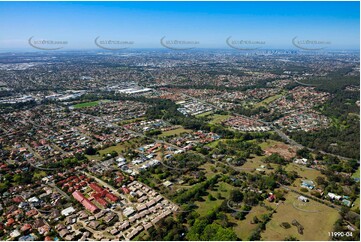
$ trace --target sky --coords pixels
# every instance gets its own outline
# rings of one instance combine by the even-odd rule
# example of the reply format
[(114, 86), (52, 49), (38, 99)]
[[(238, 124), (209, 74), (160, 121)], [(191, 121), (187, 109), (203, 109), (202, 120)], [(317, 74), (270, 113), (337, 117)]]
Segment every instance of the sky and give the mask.
[(296, 47), (292, 44), (292, 39), (326, 41), (328, 42), (327, 48), (334, 49), (359, 49), (360, 35), (360, 7), (359, 2), (0, 2), (0, 50), (31, 49), (28, 41), (31, 36), (35, 40), (42, 40), (67, 41), (63, 49), (98, 49), (94, 42), (95, 38), (106, 40), (132, 41), (131, 48), (161, 48), (160, 39), (172, 40), (197, 41), (197, 48), (230, 48), (226, 43), (226, 39), (230, 37), (234, 40), (242, 40), (259, 41), (263, 43), (262, 48), (271, 48), (291, 49)]

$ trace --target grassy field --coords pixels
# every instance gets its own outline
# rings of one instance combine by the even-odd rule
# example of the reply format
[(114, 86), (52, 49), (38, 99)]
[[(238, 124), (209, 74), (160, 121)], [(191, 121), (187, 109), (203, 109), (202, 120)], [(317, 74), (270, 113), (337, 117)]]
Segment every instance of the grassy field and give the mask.
[(211, 119), (209, 123), (212, 124), (216, 124), (221, 123), (221, 122), (226, 120), (232, 116), (230, 115), (225, 115), (215, 114), (209, 117)]
[(260, 225), (256, 224), (252, 224), (251, 222), (256, 215), (260, 221), (263, 214), (267, 214), (271, 213), (265, 208), (259, 205), (257, 206), (252, 208), (251, 213), (247, 214), (244, 220), (238, 220), (233, 217), (229, 215), (228, 217), (230, 222), (231, 222), (237, 225), (233, 228), (235, 230), (234, 231), (241, 240), (244, 241), (248, 240), (253, 231)]
[[(213, 201), (209, 201), (208, 196), (203, 196), (204, 201), (200, 202), (200, 201), (195, 202), (195, 204), (199, 207), (195, 210), (201, 215), (199, 216), (204, 216), (208, 214), (211, 211), (221, 205), (224, 199), (225, 198), (229, 198), (230, 192), (230, 191), (234, 189), (234, 187), (226, 183), (222, 182), (221, 182), (219, 183), (218, 183), (215, 190), (207, 190), (209, 194), (211, 194), (217, 200)], [(221, 199), (217, 199), (217, 194), (220, 193), (223, 198)]]
[(37, 170), (36, 172), (35, 170), (33, 177), (37, 179), (40, 179), (47, 176), (46, 172), (45, 171)]
[(269, 147), (277, 145), (281, 145), (285, 143), (278, 141), (270, 139), (269, 139), (264, 142), (257, 144), (263, 149), (265, 149)]
[(99, 154), (101, 155), (86, 155), (86, 157), (90, 160), (94, 160), (98, 161), (101, 160), (102, 156), (109, 153), (113, 151), (116, 151), (118, 154), (122, 152), (128, 148), (132, 146), (132, 145), (137, 143), (137, 139), (132, 139), (132, 140), (117, 144), (116, 146), (111, 146), (105, 149), (101, 150), (99, 150)]
[(314, 181), (318, 176), (323, 177), (325, 177), (320, 171), (312, 169), (306, 168), (308, 167), (303, 167), (299, 165), (293, 164), (295, 163), (289, 163), (285, 168), (286, 171), (296, 171), (301, 178), (303, 179), (312, 180)]
[(279, 98), (283, 96), (283, 94), (276, 94), (278, 95), (271, 96), (267, 98), (256, 104), (255, 105), (254, 107), (257, 108), (261, 106), (265, 106)]
[(117, 151), (115, 152), (120, 153), (123, 151), (127, 148), (127, 143), (120, 143), (115, 146), (111, 146), (105, 149), (99, 151), (100, 155), (104, 155), (109, 153), (113, 151)]
[[(336, 210), (312, 200), (306, 203), (298, 202), (297, 198), (297, 194), (291, 192), (286, 195), (286, 201), (278, 207), (277, 212), (273, 214), (271, 221), (267, 222), (266, 229), (261, 235), (263, 240), (283, 240), (289, 236), (294, 236), (299, 240), (330, 240), (328, 232), (333, 231), (333, 226), (335, 222), (339, 217), (339, 213)], [(284, 222), (292, 223), (293, 220), (297, 220), (304, 228), (303, 235), (299, 234), (296, 227), (291, 225), (291, 228), (286, 229), (281, 227), (280, 224)]]
[(182, 127), (180, 127), (172, 130), (161, 132), (163, 133), (158, 136), (160, 137), (164, 137), (174, 135), (178, 135), (182, 133), (189, 133), (193, 131), (190, 129), (185, 129)]
[[(267, 164), (263, 162), (262, 163), (263, 156), (255, 156), (254, 158), (248, 159), (247, 159), (246, 163), (242, 166), (240, 168), (244, 169), (245, 172), (252, 172), (257, 168), (263, 169), (266, 173), (267, 174), (272, 172), (274, 170), (270, 170), (266, 168), (261, 168), (261, 164), (262, 165), (266, 166)], [(275, 169), (276, 167), (277, 169), (277, 165), (275, 164), (270, 163), (270, 166)]]
[(215, 148), (219, 142), (222, 142), (228, 140), (226, 139), (219, 139), (217, 140), (216, 140), (207, 144), (207, 146), (212, 147), (210, 148)]
[(359, 213), (360, 205), (360, 198), (358, 198), (354, 201), (354, 205), (351, 209), (351, 210), (356, 212)]
[(213, 111), (207, 111), (209, 112), (205, 112), (197, 115), (194, 117), (205, 117), (210, 115), (213, 114)]
[(139, 117), (141, 118), (137, 118), (125, 120), (119, 122), (119, 125), (123, 125), (135, 122), (141, 121), (147, 119), (144, 117)]
[(354, 178), (360, 178), (360, 166), (357, 171), (351, 176)]
[(199, 165), (199, 169), (205, 172), (205, 175), (207, 178), (208, 179), (214, 176), (217, 173), (214, 173), (211, 169), (211, 167), (215, 167), (216, 166), (212, 164), (208, 162), (204, 164), (200, 166)]
[(105, 102), (109, 102), (109, 100), (102, 100), (98, 101), (86, 102), (73, 105), (73, 106), (75, 109), (82, 108), (97, 106), (98, 105)]

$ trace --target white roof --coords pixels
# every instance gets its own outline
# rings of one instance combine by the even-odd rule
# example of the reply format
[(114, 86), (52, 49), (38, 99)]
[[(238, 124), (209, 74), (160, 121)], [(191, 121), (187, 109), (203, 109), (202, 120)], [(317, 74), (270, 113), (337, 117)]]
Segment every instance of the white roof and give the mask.
[(65, 216), (67, 216), (72, 213), (76, 211), (75, 210), (72, 206), (70, 207), (69, 207), (61, 211), (61, 214)]
[(33, 197), (27, 200), (30, 202), (37, 202), (40, 200), (36, 197)]

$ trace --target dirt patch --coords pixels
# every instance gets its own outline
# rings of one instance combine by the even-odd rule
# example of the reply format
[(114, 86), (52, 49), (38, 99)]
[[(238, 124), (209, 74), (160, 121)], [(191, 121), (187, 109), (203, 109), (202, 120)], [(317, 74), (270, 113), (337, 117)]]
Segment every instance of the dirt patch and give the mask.
[(297, 148), (293, 146), (285, 144), (276, 144), (263, 149), (265, 150), (265, 155), (268, 156), (272, 154), (277, 153), (284, 157), (286, 159), (290, 159), (297, 155), (296, 154)]

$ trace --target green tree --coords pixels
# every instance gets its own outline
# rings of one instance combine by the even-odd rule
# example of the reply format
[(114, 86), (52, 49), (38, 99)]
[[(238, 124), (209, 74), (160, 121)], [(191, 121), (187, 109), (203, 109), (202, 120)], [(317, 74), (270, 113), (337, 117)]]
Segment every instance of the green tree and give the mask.
[(237, 190), (232, 190), (230, 193), (230, 200), (234, 202), (238, 202), (236, 203), (242, 202), (243, 198), (243, 194), (240, 190), (236, 189)]
[(238, 238), (234, 231), (230, 228), (223, 228), (223, 227), (219, 225), (214, 223), (215, 224), (210, 224), (206, 226), (200, 237), (200, 240), (207, 241), (234, 241), (238, 239)]

